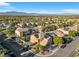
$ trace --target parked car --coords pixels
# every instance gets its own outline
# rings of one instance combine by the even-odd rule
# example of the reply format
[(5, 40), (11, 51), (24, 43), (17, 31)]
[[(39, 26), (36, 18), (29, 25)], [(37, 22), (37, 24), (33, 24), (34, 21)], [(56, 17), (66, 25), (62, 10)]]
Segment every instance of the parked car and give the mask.
[(74, 40), (71, 38), (70, 37), (67, 41), (68, 44), (72, 42)]
[(64, 44), (60, 47), (63, 48), (67, 47), (66, 46), (66, 44)]
[(10, 57), (16, 57), (14, 54), (14, 52), (10, 51), (7, 53)]
[(22, 55), (20, 56), (25, 57), (32, 57), (36, 54), (35, 53), (31, 51), (28, 51), (20, 54)]
[(64, 44), (67, 43), (69, 44), (70, 43), (73, 41), (73, 38), (67, 36), (63, 36), (65, 37), (62, 37), (64, 41)]

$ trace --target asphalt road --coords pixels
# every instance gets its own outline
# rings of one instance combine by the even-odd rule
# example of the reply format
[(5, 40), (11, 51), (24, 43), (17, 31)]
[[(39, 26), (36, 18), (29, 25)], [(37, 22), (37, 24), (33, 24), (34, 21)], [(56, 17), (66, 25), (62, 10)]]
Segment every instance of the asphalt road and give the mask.
[(63, 49), (62, 48), (57, 51), (52, 55), (49, 57), (69, 57), (69, 56), (74, 49), (76, 49), (75, 44), (78, 43), (79, 43), (79, 36), (78, 36), (74, 38), (74, 41), (73, 41), (69, 44)]

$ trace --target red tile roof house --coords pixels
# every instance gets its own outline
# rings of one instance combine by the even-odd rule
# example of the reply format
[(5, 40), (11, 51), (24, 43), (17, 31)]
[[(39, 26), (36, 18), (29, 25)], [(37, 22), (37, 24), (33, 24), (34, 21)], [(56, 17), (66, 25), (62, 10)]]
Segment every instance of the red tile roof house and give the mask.
[[(41, 39), (40, 39), (33, 35), (31, 35), (30, 40), (31, 43), (34, 44), (39, 42), (40, 44), (40, 45), (45, 46), (48, 44), (48, 39), (45, 38)], [(40, 40), (41, 41), (39, 41), (39, 40)]]
[(35, 49), (38, 42), (41, 46), (44, 46), (46, 48), (44, 49), (46, 53), (47, 50), (47, 53), (50, 49), (51, 45), (51, 39), (49, 38), (44, 38), (46, 37), (42, 38), (37, 37), (33, 34), (34, 35), (31, 35), (29, 43), (30, 43), (31, 49), (35, 51)]

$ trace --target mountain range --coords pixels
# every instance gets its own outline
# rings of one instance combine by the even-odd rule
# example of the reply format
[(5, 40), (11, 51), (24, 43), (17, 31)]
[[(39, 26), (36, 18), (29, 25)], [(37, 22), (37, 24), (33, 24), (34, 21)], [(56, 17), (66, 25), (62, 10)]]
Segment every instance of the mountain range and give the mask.
[(12, 11), (10, 12), (0, 12), (0, 15), (39, 15), (36, 13), (30, 13), (20, 12)]
[(14, 11), (10, 11), (8, 12), (0, 12), (0, 15), (17, 15), (24, 16), (22, 15), (27, 16), (39, 16), (43, 15), (41, 16), (48, 15), (79, 15), (79, 14), (73, 14), (69, 13), (57, 14), (44, 14), (34, 13), (30, 13), (20, 12)]

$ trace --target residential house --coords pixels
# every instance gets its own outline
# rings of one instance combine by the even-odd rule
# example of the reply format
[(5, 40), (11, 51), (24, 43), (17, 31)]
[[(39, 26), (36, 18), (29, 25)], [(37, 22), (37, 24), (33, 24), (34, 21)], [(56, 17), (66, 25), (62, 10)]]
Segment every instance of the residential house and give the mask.
[(0, 32), (0, 43), (4, 41), (6, 37), (6, 35), (4, 33)]
[(41, 40), (40, 41), (40, 45), (45, 46), (48, 44), (48, 39), (43, 38), (45, 39)]
[(61, 31), (66, 35), (70, 34), (69, 33), (69, 31), (65, 30), (63, 29), (65, 28), (60, 28), (62, 29), (56, 29), (60, 31)]
[(15, 56), (22, 56), (20, 54), (24, 52), (25, 51), (22, 46), (17, 43), (18, 42), (14, 42), (14, 41), (10, 39), (7, 39), (1, 43), (5, 48), (7, 48), (14, 53)]
[(15, 30), (15, 34), (19, 37), (22, 37), (23, 35), (23, 33), (22, 28), (18, 28)]
[(23, 27), (23, 23), (20, 23), (16, 25), (19, 25), (17, 26)]
[(44, 38), (48, 40), (48, 44), (51, 44), (52, 42), (53, 37), (55, 36), (54, 33), (45, 33), (44, 36)]
[(22, 37), (23, 36), (23, 32), (27, 31), (27, 28), (19, 28), (21, 27), (17, 28), (15, 31), (15, 33), (18, 37)]
[(39, 39), (39, 37), (34, 36), (36, 35), (31, 35), (30, 40), (30, 41), (32, 44), (39, 43), (41, 44), (39, 45), (46, 46), (49, 42), (49, 38), (43, 38)]
[(63, 32), (59, 30), (55, 30), (54, 32), (57, 36), (62, 37), (64, 36), (64, 33)]
[(25, 24), (29, 27), (33, 27), (33, 23), (31, 22)]
[(38, 38), (34, 35), (31, 35), (30, 40), (31, 43), (34, 44), (38, 42)]
[(38, 33), (38, 31), (32, 28), (33, 29), (28, 29), (25, 33), (26, 36), (29, 35)]
[(69, 34), (69, 32), (70, 31), (66, 30), (66, 28), (60, 28), (54, 31), (54, 32), (57, 36), (62, 37)]

